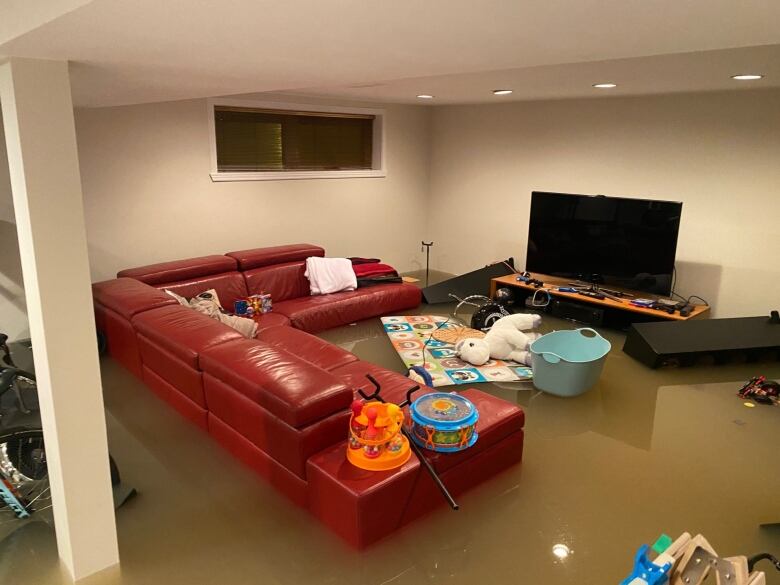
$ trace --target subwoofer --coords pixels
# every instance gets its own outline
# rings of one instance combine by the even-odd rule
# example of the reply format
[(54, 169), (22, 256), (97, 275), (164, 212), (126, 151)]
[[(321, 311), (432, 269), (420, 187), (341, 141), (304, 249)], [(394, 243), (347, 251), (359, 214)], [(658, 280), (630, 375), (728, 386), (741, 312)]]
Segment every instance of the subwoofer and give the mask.
[(623, 348), (625, 353), (652, 368), (669, 365), (692, 366), (703, 357), (710, 357), (717, 363), (724, 363), (731, 360), (759, 361), (780, 359), (780, 324), (767, 317), (714, 319), (667, 322), (635, 323), (629, 329)]

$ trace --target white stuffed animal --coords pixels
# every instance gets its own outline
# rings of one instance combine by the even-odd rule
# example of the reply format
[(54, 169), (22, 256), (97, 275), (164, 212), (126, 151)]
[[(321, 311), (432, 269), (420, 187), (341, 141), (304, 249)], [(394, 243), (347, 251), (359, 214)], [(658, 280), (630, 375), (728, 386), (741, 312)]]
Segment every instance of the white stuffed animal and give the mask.
[(523, 332), (538, 327), (541, 322), (541, 317), (537, 314), (515, 314), (499, 318), (493, 325), (484, 338), (466, 338), (456, 344), (456, 353), (459, 358), (475, 366), (482, 366), (491, 359), (508, 360), (528, 365), (529, 359), (528, 347), (540, 334)]

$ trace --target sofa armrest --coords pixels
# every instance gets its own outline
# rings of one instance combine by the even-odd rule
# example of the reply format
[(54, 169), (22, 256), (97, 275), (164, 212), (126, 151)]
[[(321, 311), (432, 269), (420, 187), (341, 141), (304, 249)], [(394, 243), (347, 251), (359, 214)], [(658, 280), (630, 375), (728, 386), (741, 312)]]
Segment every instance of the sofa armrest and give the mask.
[(176, 300), (164, 292), (132, 278), (118, 278), (112, 280), (95, 283), (92, 286), (93, 298), (95, 302), (114, 311), (129, 321), (137, 313), (164, 306), (177, 304)]
[(220, 380), (257, 403), (293, 427), (300, 428), (348, 408), (353, 398), (352, 389), (328, 372), (283, 350), (257, 340), (240, 340), (204, 350), (200, 355), (200, 369)]

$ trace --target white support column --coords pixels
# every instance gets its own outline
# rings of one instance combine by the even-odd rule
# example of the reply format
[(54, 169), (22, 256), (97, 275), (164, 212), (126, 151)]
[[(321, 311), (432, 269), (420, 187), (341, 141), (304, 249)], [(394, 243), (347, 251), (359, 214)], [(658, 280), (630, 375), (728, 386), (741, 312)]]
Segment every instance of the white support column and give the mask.
[(0, 63), (0, 94), (28, 312), (46, 446), (59, 555), (75, 581), (119, 562), (115, 522), (107, 455), (106, 429), (96, 342), (82, 196), (68, 67), (67, 62), (15, 59)]

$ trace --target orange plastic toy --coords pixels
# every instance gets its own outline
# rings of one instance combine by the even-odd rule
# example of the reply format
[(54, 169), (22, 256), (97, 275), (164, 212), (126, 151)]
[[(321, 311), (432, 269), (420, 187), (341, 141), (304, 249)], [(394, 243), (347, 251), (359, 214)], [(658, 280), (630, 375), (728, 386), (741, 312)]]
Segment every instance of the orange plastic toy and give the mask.
[(356, 400), (352, 405), (352, 414), (349, 425), (350, 433), (348, 441), (347, 458), (353, 465), (362, 469), (373, 471), (390, 470), (401, 466), (408, 460), (411, 454), (408, 439), (401, 433), (404, 417), (401, 408), (394, 404), (377, 402), (362, 403)]

